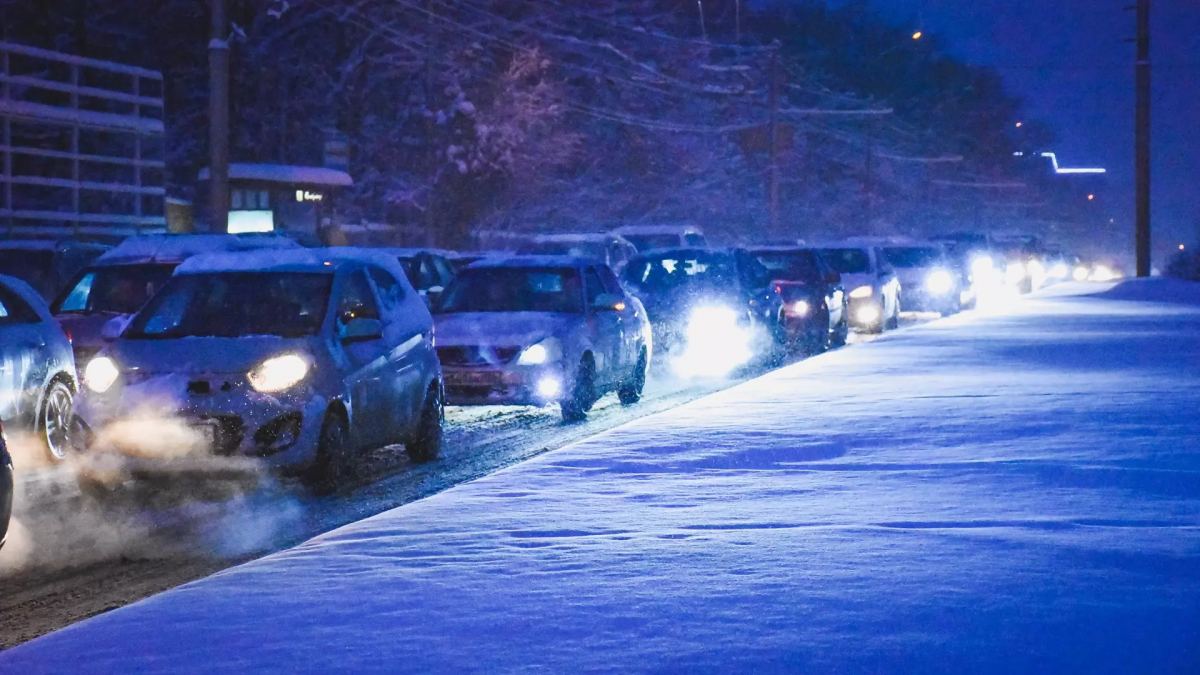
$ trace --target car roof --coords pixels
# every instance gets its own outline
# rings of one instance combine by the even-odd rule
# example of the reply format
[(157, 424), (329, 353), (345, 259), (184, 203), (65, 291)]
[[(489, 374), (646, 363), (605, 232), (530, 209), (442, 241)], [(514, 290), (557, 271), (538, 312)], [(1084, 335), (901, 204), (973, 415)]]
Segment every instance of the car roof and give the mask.
[(301, 249), (300, 244), (283, 236), (273, 235), (193, 234), (165, 234), (161, 235), (145, 235), (130, 237), (95, 260), (94, 265), (107, 265), (164, 262), (181, 262), (193, 256), (207, 253), (272, 249)]
[(720, 248), (698, 247), (671, 247), (669, 248), (661, 248), (639, 253), (634, 259), (658, 258), (666, 256), (713, 255), (732, 255), (736, 249)]
[(556, 255), (533, 255), (509, 254), (502, 257), (484, 258), (469, 265), (467, 269), (496, 268), (576, 268), (590, 266), (597, 264), (595, 259), (584, 257)]
[(307, 248), (298, 247), (294, 249), (264, 249), (248, 251), (211, 253), (196, 255), (183, 262), (176, 270), (176, 274), (187, 274), (225, 272), (283, 272), (330, 273), (352, 264), (370, 264), (387, 270), (400, 279), (405, 278), (405, 274), (396, 257), (376, 249), (348, 247)]
[(80, 241), (68, 239), (53, 240), (49, 239), (10, 239), (0, 241), (0, 249), (36, 251), (55, 251), (72, 247), (82, 247), (111, 249), (111, 246), (97, 242)]
[(534, 237), (531, 243), (535, 244), (543, 242), (562, 243), (600, 243), (607, 244), (610, 240), (621, 237), (610, 233), (564, 233), (560, 234), (545, 234)]
[(805, 252), (812, 251), (814, 247), (806, 245), (794, 244), (796, 245), (782, 245), (754, 246), (747, 249), (751, 254), (774, 252)]
[(703, 235), (703, 232), (697, 227), (689, 225), (625, 225), (614, 229), (613, 232), (618, 234), (651, 235), (661, 235), (698, 234)]
[(451, 258), (459, 255), (455, 252), (444, 249), (432, 248), (410, 247), (381, 247), (370, 249), (401, 258), (409, 258), (424, 254), (434, 255), (446, 258)]
[(32, 307), (39, 316), (44, 320), (51, 319), (46, 301), (35, 289), (26, 282), (18, 278), (6, 275), (0, 274), (0, 283), (15, 293), (23, 300)]

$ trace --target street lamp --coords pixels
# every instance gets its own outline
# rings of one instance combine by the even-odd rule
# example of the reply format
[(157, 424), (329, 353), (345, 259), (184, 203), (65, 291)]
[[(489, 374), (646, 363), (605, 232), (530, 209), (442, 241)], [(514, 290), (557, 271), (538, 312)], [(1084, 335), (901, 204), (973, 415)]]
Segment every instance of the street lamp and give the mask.
[(1095, 196), (1094, 194), (1090, 194), (1086, 197), (1089, 201), (1094, 200)]
[(1019, 128), (1023, 126), (1023, 122), (1018, 121), (1018, 122), (1015, 123), (1015, 127)]
[(919, 40), (923, 36), (923, 32), (918, 30), (912, 34), (912, 39), (915, 40)]

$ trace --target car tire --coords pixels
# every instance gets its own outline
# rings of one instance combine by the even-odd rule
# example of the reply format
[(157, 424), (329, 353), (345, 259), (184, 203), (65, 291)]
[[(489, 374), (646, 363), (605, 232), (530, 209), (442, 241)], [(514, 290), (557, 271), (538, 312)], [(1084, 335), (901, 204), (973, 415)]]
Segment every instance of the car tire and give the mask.
[(410, 460), (415, 463), (425, 463), (436, 460), (439, 456), (443, 441), (444, 407), (439, 385), (434, 383), (427, 394), (416, 435), (412, 441), (406, 445), (406, 452)]
[(336, 410), (332, 410), (327, 413), (320, 432), (315, 463), (304, 473), (303, 480), (308, 490), (315, 496), (326, 496), (334, 493), (346, 481), (348, 470), (349, 429), (344, 414)]
[(830, 341), (831, 348), (838, 348), (843, 346), (847, 343), (850, 329), (848, 319), (848, 308), (844, 308), (841, 321), (834, 331)]
[(595, 384), (596, 369), (594, 363), (588, 356), (581, 361), (571, 394), (560, 402), (561, 411), (564, 421), (571, 422), (579, 422), (586, 419), (588, 413), (596, 401)]
[(38, 431), (50, 459), (55, 462), (63, 460), (72, 447), (73, 405), (73, 391), (64, 381), (55, 379), (46, 389), (38, 419)]
[(887, 330), (894, 330), (899, 328), (900, 303), (898, 297), (895, 302), (894, 311), (891, 317), (887, 321)]
[(648, 363), (647, 349), (641, 348), (638, 361), (634, 371), (618, 391), (618, 396), (622, 405), (628, 406), (638, 403), (642, 397), (647, 377)]

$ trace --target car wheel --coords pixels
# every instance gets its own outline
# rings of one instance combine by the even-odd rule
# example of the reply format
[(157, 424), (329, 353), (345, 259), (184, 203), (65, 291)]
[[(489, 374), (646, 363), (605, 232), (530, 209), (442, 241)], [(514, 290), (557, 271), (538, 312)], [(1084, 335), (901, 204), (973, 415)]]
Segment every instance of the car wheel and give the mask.
[(339, 411), (329, 411), (326, 416), (319, 435), (316, 460), (304, 476), (304, 482), (311, 493), (317, 496), (324, 496), (334, 493), (346, 479), (348, 471), (347, 458), (349, 444), (348, 439), (348, 424), (343, 414)]
[(416, 436), (413, 441), (406, 445), (406, 452), (411, 461), (415, 463), (424, 463), (436, 460), (442, 447), (443, 437), (444, 407), (439, 385), (435, 382), (428, 392)]
[(597, 397), (595, 393), (595, 366), (593, 361), (586, 356), (580, 365), (571, 394), (560, 402), (561, 411), (563, 419), (568, 422), (576, 422), (585, 420)]
[(887, 321), (887, 330), (894, 330), (899, 328), (900, 305), (899, 298), (897, 298), (894, 307), (894, 311), (890, 318)]
[(42, 439), (52, 460), (57, 461), (64, 459), (71, 446), (73, 415), (73, 392), (63, 381), (56, 380), (46, 389), (39, 424)]
[(848, 308), (844, 308), (841, 321), (835, 329), (830, 342), (832, 348), (836, 348), (844, 346), (847, 342), (849, 334), (848, 312)]
[(618, 391), (618, 396), (622, 405), (632, 405), (641, 400), (647, 376), (648, 362), (648, 356), (644, 347), (640, 352), (637, 365), (630, 377), (621, 387)]

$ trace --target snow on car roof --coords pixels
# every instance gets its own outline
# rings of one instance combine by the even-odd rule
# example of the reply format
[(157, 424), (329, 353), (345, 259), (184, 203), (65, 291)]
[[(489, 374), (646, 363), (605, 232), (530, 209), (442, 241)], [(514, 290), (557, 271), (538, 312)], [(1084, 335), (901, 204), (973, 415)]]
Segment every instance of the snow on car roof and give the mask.
[(673, 247), (671, 248), (660, 248), (638, 254), (633, 259), (661, 258), (671, 256), (682, 257), (680, 256), (723, 255), (729, 255), (732, 251), (729, 249), (701, 247)]
[(549, 268), (582, 267), (597, 264), (594, 259), (585, 257), (553, 255), (528, 255), (510, 254), (503, 257), (484, 258), (469, 265), (467, 269), (492, 268)]
[(299, 244), (288, 238), (276, 235), (189, 234), (161, 234), (130, 237), (98, 258), (96, 264), (119, 264), (135, 262), (182, 261), (193, 256), (206, 253), (266, 249), (286, 249), (301, 248)]
[[(254, 180), (266, 182), (320, 186), (353, 186), (353, 180), (349, 174), (344, 171), (322, 167), (248, 163), (231, 163), (229, 167), (229, 178), (233, 180)], [(199, 172), (198, 179), (202, 181), (209, 179), (209, 168), (204, 168)]]
[(546, 234), (535, 236), (532, 243), (539, 243), (543, 242), (552, 243), (606, 243), (612, 239), (614, 235), (606, 233), (561, 233), (559, 234)]
[(618, 234), (643, 234), (648, 235), (669, 234), (673, 235), (690, 233), (697, 234), (703, 234), (701, 230), (697, 227), (689, 225), (626, 225), (617, 228), (613, 231)]
[(367, 263), (386, 269), (399, 279), (406, 278), (404, 271), (395, 256), (375, 249), (350, 247), (308, 248), (297, 247), (293, 249), (264, 249), (249, 251), (210, 253), (194, 256), (182, 263), (176, 270), (176, 274), (187, 274), (225, 272), (332, 272), (347, 263)]
[(414, 257), (421, 254), (429, 254), (449, 258), (455, 257), (459, 253), (444, 249), (432, 248), (410, 247), (381, 247), (370, 249), (382, 252), (388, 255), (404, 258)]
[(0, 274), (0, 284), (2, 284), (15, 293), (31, 306), (43, 320), (51, 320), (52, 318), (45, 300), (35, 289), (26, 282), (18, 278), (6, 275)]

